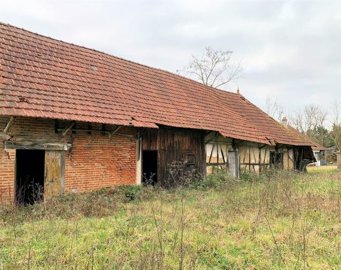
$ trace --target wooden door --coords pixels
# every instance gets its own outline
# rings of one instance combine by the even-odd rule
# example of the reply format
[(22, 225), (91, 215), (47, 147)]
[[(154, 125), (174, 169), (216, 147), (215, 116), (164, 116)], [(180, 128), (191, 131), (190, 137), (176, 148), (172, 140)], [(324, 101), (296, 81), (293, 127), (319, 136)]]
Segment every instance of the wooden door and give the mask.
[(45, 151), (45, 165), (44, 198), (45, 200), (55, 196), (59, 196), (63, 193), (64, 179), (64, 151)]

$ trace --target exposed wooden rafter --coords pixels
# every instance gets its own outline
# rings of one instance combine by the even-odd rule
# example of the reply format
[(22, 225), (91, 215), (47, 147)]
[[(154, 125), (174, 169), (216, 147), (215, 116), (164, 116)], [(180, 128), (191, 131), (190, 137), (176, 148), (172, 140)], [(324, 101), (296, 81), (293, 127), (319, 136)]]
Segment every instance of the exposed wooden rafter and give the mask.
[(110, 138), (114, 135), (120, 130), (122, 126), (119, 126), (115, 128), (109, 135)]
[(74, 127), (75, 123), (76, 122), (74, 122), (70, 123), (70, 124), (67, 128), (63, 130), (62, 135), (63, 136), (64, 136)]
[(14, 119), (13, 115), (12, 118), (11, 116), (6, 126), (3, 131), (4, 134), (8, 134), (7, 133), (12, 125), (14, 120)]

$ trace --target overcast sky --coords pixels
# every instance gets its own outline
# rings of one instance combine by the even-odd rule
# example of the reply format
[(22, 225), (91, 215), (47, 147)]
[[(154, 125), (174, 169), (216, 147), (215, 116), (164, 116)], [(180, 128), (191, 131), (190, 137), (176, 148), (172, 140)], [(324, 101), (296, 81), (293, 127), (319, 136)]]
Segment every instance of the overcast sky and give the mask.
[(87, 0), (32, 1), (0, 0), (0, 21), (58, 39), (96, 49), (120, 57), (173, 72), (185, 66), (190, 60), (192, 54), (199, 55), (207, 45), (220, 50), (232, 50), (234, 60), (241, 63), (243, 72), (238, 80), (226, 88), (233, 92), (239, 87), (242, 94), (260, 107), (265, 108), (266, 98), (276, 100), (286, 108), (289, 114), (298, 111), (307, 104), (321, 104), (327, 110), (334, 100), (341, 96), (341, 1), (238, 1), (206, 0), (157, 0), (143, 1)]

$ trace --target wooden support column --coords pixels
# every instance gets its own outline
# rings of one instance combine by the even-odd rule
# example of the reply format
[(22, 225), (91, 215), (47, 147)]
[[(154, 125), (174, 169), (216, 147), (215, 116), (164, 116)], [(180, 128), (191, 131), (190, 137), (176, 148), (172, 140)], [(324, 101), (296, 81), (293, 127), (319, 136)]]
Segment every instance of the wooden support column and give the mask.
[(341, 169), (341, 152), (337, 152), (337, 165), (338, 169)]

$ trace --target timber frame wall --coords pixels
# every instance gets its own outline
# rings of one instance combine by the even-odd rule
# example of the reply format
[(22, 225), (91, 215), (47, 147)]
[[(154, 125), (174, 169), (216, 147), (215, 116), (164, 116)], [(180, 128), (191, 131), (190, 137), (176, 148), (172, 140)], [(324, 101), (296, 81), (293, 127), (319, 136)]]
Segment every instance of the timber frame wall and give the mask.
[[(255, 173), (260, 173), (268, 170), (274, 168), (278, 169), (291, 170), (295, 169), (295, 163), (293, 147), (289, 146), (277, 146), (261, 145), (256, 143), (241, 142), (238, 147), (239, 147), (240, 173), (246, 173), (250, 172)], [(277, 156), (277, 160), (272, 160)]]
[(207, 173), (209, 174), (217, 170), (224, 170), (231, 173), (234, 177), (244, 173), (260, 173), (273, 168), (277, 169), (292, 170), (303, 170), (306, 164), (304, 160), (311, 160), (311, 150), (307, 147), (297, 147), (285, 145), (278, 145), (274, 146), (224, 138), (216, 133), (211, 132), (205, 137), (206, 157), (206, 161)]

